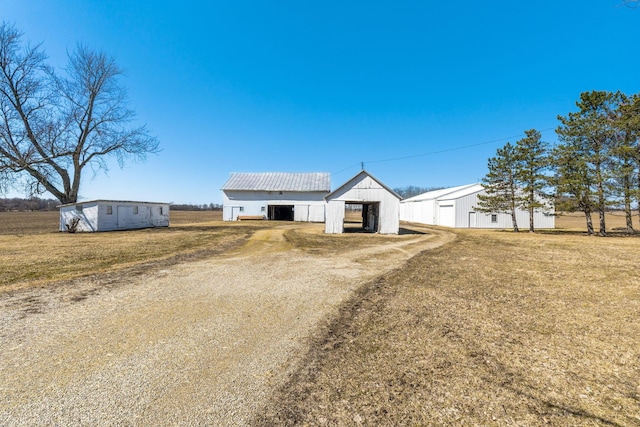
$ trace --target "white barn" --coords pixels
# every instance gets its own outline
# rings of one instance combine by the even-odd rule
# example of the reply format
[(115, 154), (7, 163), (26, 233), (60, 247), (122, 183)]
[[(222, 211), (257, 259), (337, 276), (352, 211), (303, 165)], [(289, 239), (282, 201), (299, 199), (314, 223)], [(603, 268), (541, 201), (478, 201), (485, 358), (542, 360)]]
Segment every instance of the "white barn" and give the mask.
[(363, 228), (368, 231), (384, 234), (399, 234), (399, 205), (401, 197), (388, 187), (364, 170), (363, 170), (354, 177), (325, 197), (327, 204), (327, 214), (325, 224), (325, 232), (331, 234), (339, 234), (344, 232), (345, 204), (360, 204), (363, 208)]
[(92, 232), (122, 230), (169, 226), (169, 203), (102, 200), (93, 200), (67, 204), (59, 206), (60, 210), (60, 231), (68, 231), (68, 227), (77, 222), (76, 231), (87, 232)]
[[(489, 213), (479, 212), (474, 208), (479, 204), (478, 195), (485, 194), (485, 190), (481, 184), (476, 183), (461, 186), (431, 191), (403, 200), (400, 205), (400, 219), (404, 221), (458, 228), (512, 228), (512, 222), (511, 215), (506, 213)], [(538, 210), (534, 213), (535, 228), (555, 228), (555, 220), (553, 206), (546, 211)], [(517, 210), (516, 215), (517, 224), (522, 228), (529, 228), (529, 212), (525, 210)]]
[(228, 221), (243, 219), (285, 220), (305, 222), (325, 222), (325, 202), (324, 198), (330, 191), (330, 174), (322, 172), (312, 173), (289, 173), (275, 172), (273, 173), (231, 173), (230, 178), (222, 187), (223, 195), (223, 220)]

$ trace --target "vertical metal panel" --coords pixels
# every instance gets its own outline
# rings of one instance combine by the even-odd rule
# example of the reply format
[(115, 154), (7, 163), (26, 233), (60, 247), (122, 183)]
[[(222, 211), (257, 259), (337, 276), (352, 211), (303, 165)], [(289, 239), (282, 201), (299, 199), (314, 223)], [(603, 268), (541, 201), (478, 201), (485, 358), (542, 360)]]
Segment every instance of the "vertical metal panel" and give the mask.
[(339, 234), (343, 233), (344, 229), (344, 225), (345, 205), (344, 201), (338, 200), (332, 200), (327, 203), (326, 208), (325, 233), (332, 234)]
[(294, 221), (301, 222), (308, 222), (309, 220), (309, 205), (296, 204), (295, 206), (294, 204)]
[[(324, 207), (326, 203), (324, 199), (325, 192), (248, 191), (243, 191), (225, 190), (223, 193), (223, 220), (230, 221), (236, 220), (239, 215), (263, 216), (267, 217), (267, 209), (269, 205), (289, 205), (294, 206), (294, 221), (303, 221), (324, 222)], [(301, 213), (295, 213), (298, 209), (297, 206), (303, 206)]]
[(456, 210), (454, 204), (443, 204), (439, 205), (438, 212), (439, 217), (438, 221), (439, 225), (449, 227), (456, 227)]

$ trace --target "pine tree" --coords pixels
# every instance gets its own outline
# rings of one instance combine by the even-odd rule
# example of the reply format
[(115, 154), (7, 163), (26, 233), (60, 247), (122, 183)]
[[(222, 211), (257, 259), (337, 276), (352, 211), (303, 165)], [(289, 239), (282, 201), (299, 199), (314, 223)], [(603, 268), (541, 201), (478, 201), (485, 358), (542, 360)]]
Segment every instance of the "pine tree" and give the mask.
[(516, 176), (517, 172), (517, 160), (515, 147), (511, 143), (507, 143), (504, 147), (497, 150), (496, 155), (488, 160), (488, 174), (483, 178), (482, 183), (486, 193), (478, 195), (479, 202), (475, 209), (481, 212), (486, 212), (507, 213), (511, 215), (514, 232), (519, 232), (516, 215), (516, 208), (518, 202)]
[(640, 130), (640, 98), (636, 95), (629, 97), (620, 93), (620, 103), (611, 119), (615, 128), (615, 135), (612, 148), (612, 156), (610, 160), (612, 175), (611, 187), (614, 194), (620, 198), (624, 207), (626, 223), (626, 231), (630, 234), (634, 233), (632, 217), (632, 201), (638, 198), (639, 173), (640, 149), (638, 138)]
[(581, 111), (570, 113), (567, 117), (557, 116), (561, 123), (556, 131), (563, 145), (582, 155), (586, 171), (586, 176), (590, 184), (588, 197), (594, 196), (594, 203), (599, 215), (599, 235), (606, 236), (605, 212), (609, 193), (607, 185), (611, 178), (611, 170), (609, 166), (615, 134), (612, 117), (620, 99), (620, 92), (614, 93), (603, 91), (582, 92), (579, 101), (575, 103)]
[(525, 131), (526, 137), (516, 142), (515, 151), (515, 180), (519, 188), (520, 195), (517, 199), (517, 206), (529, 212), (529, 232), (535, 232), (534, 215), (535, 212), (542, 209), (546, 210), (547, 206), (543, 200), (545, 188), (548, 186), (548, 176), (544, 173), (549, 167), (549, 161), (547, 153), (548, 149), (548, 144), (542, 141), (540, 132), (534, 129)]
[(580, 147), (572, 144), (561, 144), (552, 149), (551, 161), (556, 174), (552, 177), (552, 182), (556, 189), (556, 195), (555, 206), (557, 211), (573, 212), (580, 211), (584, 213), (586, 222), (586, 226), (588, 235), (594, 235), (594, 228), (592, 220), (592, 213), (596, 206), (593, 201), (591, 175), (584, 156)]

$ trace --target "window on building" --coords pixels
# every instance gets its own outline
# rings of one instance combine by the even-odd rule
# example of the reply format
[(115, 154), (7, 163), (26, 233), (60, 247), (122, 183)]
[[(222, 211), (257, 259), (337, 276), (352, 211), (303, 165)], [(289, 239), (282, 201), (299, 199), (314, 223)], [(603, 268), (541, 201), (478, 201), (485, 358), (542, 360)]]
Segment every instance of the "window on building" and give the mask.
[(242, 206), (240, 206), (239, 209), (240, 212), (243, 212), (244, 211), (244, 207)]
[(106, 214), (108, 215), (112, 215), (113, 211), (112, 207), (111, 205), (107, 205), (106, 208)]
[(139, 209), (138, 206), (134, 206), (133, 208), (133, 212), (134, 214), (138, 214), (139, 213)]
[(266, 208), (265, 206), (262, 206), (261, 209), (262, 212), (265, 212)]
[(159, 211), (160, 215), (163, 215), (163, 207), (161, 207), (163, 206), (159, 207)]
[(491, 222), (493, 223), (497, 223), (497, 214), (491, 214)]

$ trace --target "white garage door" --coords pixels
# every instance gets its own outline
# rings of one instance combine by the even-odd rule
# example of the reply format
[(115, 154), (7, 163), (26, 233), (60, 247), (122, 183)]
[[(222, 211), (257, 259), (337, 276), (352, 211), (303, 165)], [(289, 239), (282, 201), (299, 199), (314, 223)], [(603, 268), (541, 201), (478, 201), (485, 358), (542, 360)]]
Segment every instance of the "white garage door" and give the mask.
[(439, 225), (444, 226), (451, 227), (455, 227), (455, 210), (453, 205), (440, 205), (439, 208)]

